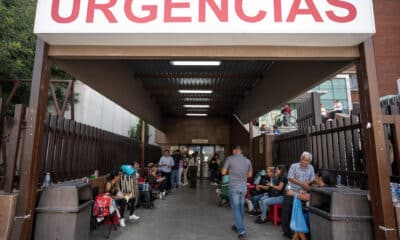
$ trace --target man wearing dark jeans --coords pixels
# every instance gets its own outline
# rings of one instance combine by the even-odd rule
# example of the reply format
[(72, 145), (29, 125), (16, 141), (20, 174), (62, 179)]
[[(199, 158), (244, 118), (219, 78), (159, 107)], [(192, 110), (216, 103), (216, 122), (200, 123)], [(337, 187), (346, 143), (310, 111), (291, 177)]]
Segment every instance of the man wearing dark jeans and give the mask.
[(293, 201), (293, 196), (289, 196), (285, 195), (284, 197), (282, 211), (282, 221), (283, 219), (282, 225), (282, 229), (285, 237), (290, 238), (292, 238), (292, 232), (290, 228), (290, 222), (292, 213)]

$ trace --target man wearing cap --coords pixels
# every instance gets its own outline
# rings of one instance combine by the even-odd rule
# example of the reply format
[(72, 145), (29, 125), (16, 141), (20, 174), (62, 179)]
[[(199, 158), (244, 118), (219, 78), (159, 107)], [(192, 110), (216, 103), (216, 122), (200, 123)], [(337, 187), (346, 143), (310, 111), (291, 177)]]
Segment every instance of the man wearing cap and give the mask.
[(237, 233), (240, 240), (246, 240), (246, 231), (244, 223), (244, 210), (245, 198), (247, 190), (247, 178), (252, 177), (253, 171), (252, 166), (250, 160), (243, 156), (240, 146), (235, 146), (233, 149), (233, 155), (229, 156), (226, 160), (221, 172), (223, 176), (229, 174), (229, 187), (230, 201), (234, 219), (235, 225), (231, 227)]

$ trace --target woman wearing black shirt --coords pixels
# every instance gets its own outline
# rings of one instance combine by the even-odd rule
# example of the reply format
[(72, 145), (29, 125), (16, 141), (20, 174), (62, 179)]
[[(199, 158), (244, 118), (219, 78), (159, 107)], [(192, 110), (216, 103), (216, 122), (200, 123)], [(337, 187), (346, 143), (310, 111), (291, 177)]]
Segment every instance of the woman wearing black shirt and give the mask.
[(287, 169), (285, 165), (279, 165), (276, 169), (275, 175), (277, 179), (276, 181), (277, 185), (271, 183), (269, 184), (270, 190), (269, 196), (265, 197), (260, 200), (261, 204), (261, 208), (262, 214), (255, 222), (260, 224), (266, 222), (269, 206), (283, 203), (283, 197), (286, 185), (288, 183), (287, 174)]

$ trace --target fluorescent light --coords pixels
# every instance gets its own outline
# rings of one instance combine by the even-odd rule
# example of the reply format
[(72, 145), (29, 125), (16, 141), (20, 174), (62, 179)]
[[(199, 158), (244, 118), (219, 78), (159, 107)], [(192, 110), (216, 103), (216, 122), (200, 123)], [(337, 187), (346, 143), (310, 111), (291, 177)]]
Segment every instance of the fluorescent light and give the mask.
[(183, 100), (186, 102), (209, 102), (212, 100), (209, 98), (184, 98)]
[(221, 65), (221, 61), (170, 61), (170, 64), (174, 66), (219, 66)]
[(204, 113), (187, 113), (186, 116), (195, 117), (204, 117), (208, 116), (208, 114)]
[(179, 90), (178, 92), (182, 94), (211, 94), (214, 92), (211, 90)]
[(210, 108), (210, 105), (184, 105), (184, 108)]

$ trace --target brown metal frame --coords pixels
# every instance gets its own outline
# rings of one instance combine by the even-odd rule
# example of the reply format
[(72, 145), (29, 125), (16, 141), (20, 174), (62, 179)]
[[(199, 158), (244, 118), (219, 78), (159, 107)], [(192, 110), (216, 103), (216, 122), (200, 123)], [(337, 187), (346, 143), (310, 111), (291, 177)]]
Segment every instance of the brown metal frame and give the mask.
[(141, 175), (144, 176), (145, 172), (145, 143), (145, 128), (146, 130), (145, 122), (144, 120), (140, 120), (142, 121), (141, 136), (140, 152), (141, 168)]
[[(63, 117), (65, 114), (68, 102), (71, 106), (71, 119), (74, 120), (74, 86), (75, 80), (50, 80), (49, 91), (54, 103), (54, 108), (58, 116)], [(0, 82), (14, 82), (14, 84), (13, 88), (8, 97), (5, 103), (5, 110), (7, 109), (9, 105), (17, 90), (22, 82), (27, 83), (32, 83), (32, 81), (30, 80), (0, 80)], [(54, 84), (68, 84), (68, 86), (66, 92), (66, 96), (64, 97), (62, 106), (58, 103), (55, 92), (54, 88)], [(4, 117), (4, 115), (1, 116)]]
[(364, 138), (364, 148), (365, 152), (369, 186), (371, 198), (371, 205), (374, 227), (375, 239), (386, 239), (391, 240), (398, 239), (397, 227), (393, 207), (393, 203), (391, 197), (389, 171), (387, 164), (385, 146), (383, 124), (381, 110), (379, 100), (379, 94), (373, 40), (369, 39), (359, 46), (360, 52), (360, 61), (357, 65), (357, 72), (360, 98), (362, 131)]
[(37, 191), (39, 168), (43, 138), (44, 124), (47, 108), (48, 93), (50, 78), (51, 63), (48, 57), (49, 45), (39, 38), (36, 45), (36, 52), (30, 98), (30, 105), (27, 110), (26, 117), (27, 126), (25, 136), (25, 143), (23, 155), (24, 161), (21, 162), (20, 181), (20, 188), (12, 231), (11, 235), (11, 239), (18, 240), (26, 240), (31, 239), (34, 216)]
[[(24, 105), (19, 104), (15, 106), (14, 122), (10, 140), (10, 147), (9, 151), (10, 155), (7, 159), (7, 165), (5, 173), (4, 188), (5, 193), (13, 193), (13, 186), (16, 166), (18, 159), (19, 148), (20, 144), (21, 132), (24, 121), (25, 107)], [(3, 144), (3, 148), (6, 149), (6, 148)]]

